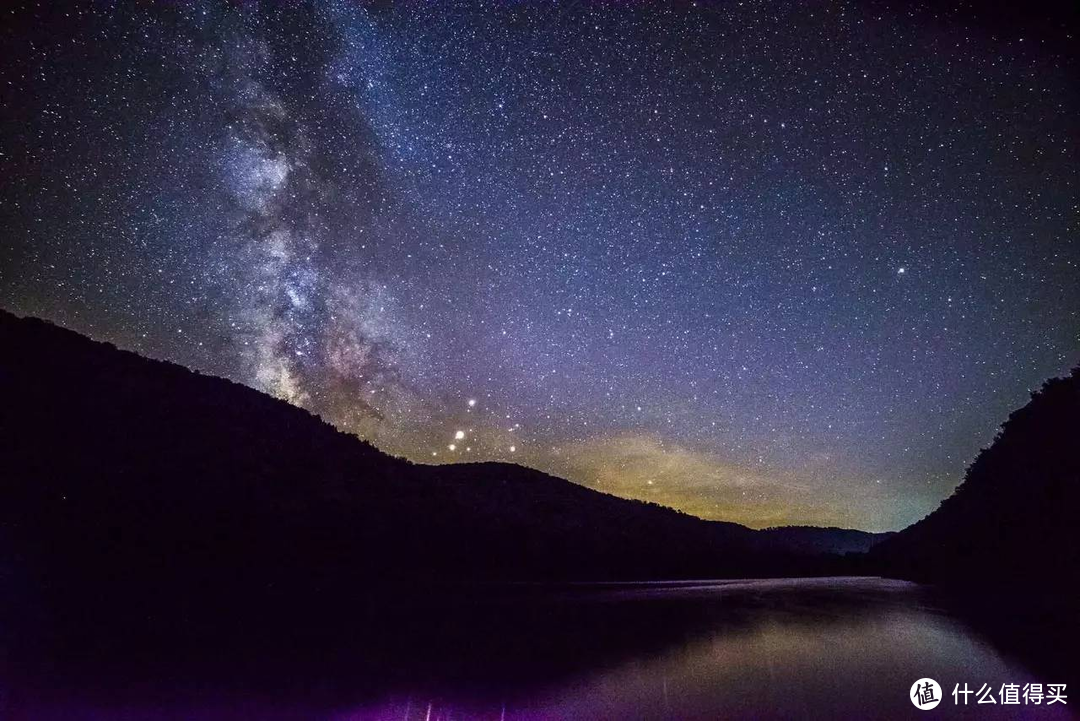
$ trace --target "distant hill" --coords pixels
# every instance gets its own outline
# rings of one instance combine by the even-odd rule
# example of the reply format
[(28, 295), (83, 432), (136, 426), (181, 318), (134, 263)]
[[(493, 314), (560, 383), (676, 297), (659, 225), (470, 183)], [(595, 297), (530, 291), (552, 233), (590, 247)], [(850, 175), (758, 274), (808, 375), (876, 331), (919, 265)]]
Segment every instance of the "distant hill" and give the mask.
[(872, 569), (889, 575), (965, 589), (995, 589), (999, 593), (1038, 595), (1075, 606), (1080, 560), (1080, 531), (1076, 525), (1080, 510), (1080, 367), (1067, 377), (1047, 381), (1023, 408), (1013, 411), (990, 447), (980, 452), (967, 471), (963, 484), (930, 515), (872, 548), (868, 557)]
[(893, 536), (895, 532), (873, 533), (857, 530), (832, 527), (788, 526), (764, 529), (759, 533), (770, 542), (794, 551), (810, 554), (836, 554), (865, 553), (881, 542)]
[(199, 374), (173, 364), (146, 359), (41, 321), (0, 313), (0, 560), (7, 583), (41, 613), (66, 616), (73, 625), (110, 615), (135, 625), (158, 618), (199, 619), (210, 613), (266, 613), (296, 609), (330, 614), (386, 587), (462, 580), (627, 579), (800, 575), (839, 571), (838, 560), (807, 552), (848, 548), (851, 541), (823, 539), (838, 534), (866, 544), (867, 535), (834, 529), (751, 530), (737, 524), (706, 521), (656, 505), (613, 497), (530, 469), (499, 462), (425, 467), (391, 457), (303, 410), (233, 382)]

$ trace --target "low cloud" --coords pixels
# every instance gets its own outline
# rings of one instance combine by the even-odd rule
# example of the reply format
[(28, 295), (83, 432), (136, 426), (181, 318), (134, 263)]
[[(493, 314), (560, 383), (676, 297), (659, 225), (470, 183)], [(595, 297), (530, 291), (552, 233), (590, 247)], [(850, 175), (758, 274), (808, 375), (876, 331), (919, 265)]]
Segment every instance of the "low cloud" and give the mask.
[(753, 527), (795, 524), (852, 526), (859, 514), (832, 491), (822, 496), (822, 484), (801, 481), (784, 474), (772, 474), (667, 440), (652, 434), (627, 433), (618, 435), (573, 442), (554, 449), (552, 461), (556, 471), (586, 486), (617, 496), (660, 503), (707, 519), (732, 521)]

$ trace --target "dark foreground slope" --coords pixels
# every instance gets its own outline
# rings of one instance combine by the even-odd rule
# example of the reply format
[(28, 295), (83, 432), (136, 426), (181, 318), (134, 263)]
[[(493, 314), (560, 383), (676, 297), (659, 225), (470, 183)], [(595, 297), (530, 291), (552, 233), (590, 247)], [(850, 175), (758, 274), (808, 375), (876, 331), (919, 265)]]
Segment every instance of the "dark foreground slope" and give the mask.
[(875, 567), (893, 576), (968, 589), (999, 589), (1075, 602), (1080, 564), (1080, 530), (1076, 524), (1080, 507), (1080, 367), (1068, 377), (1047, 381), (1026, 406), (1012, 413), (991, 446), (980, 453), (968, 469), (964, 483), (930, 515), (879, 544), (868, 555)]
[(35, 319), (22, 319), (0, 312), (0, 570), (6, 598), (48, 619), (49, 628), (89, 627), (111, 617), (130, 628), (238, 617), (334, 618), (376, 593), (406, 585), (451, 581), (804, 575), (842, 570), (835, 559), (787, 550), (782, 542), (739, 525), (704, 521), (659, 506), (615, 498), (523, 467), (494, 463), (424, 467), (393, 458), (299, 409), (237, 384), (121, 351)]
[(1011, 414), (991, 446), (980, 453), (970, 467), (961, 486), (930, 515), (874, 547), (867, 555), (867, 572), (934, 584), (962, 609), (968, 621), (996, 643), (1038, 670), (1072, 682), (1079, 672), (1080, 623), (1076, 620), (1080, 605), (1080, 532), (1076, 521), (1080, 508), (1080, 367), (1067, 378), (1049, 380), (1027, 405)]

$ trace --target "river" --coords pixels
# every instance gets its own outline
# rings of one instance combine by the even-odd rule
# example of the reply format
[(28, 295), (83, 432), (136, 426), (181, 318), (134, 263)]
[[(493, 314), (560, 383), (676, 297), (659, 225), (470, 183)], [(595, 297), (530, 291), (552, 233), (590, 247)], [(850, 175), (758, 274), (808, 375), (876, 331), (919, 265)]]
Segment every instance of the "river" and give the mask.
[[(78, 682), (55, 675), (14, 674), (6, 685), (6, 709), (10, 718), (45, 719), (389, 719), (671, 719), (1069, 718), (1080, 700), (1047, 705), (1048, 684), (1065, 682), (1004, 652), (924, 587), (875, 577), (622, 584), (574, 584), (487, 589), (464, 600), (379, 611), (350, 638), (350, 653), (278, 652), (276, 658), (227, 663), (204, 676), (153, 665), (128, 672), (114, 668), (107, 681)], [(934, 679), (941, 687), (938, 707), (924, 712), (910, 701), (912, 683), (921, 678)], [(1003, 704), (1003, 685), (1016, 684), (1018, 693), (1031, 683), (1043, 684), (1043, 703)], [(976, 703), (984, 683), (997, 704)], [(953, 696), (966, 685), (973, 694)]]

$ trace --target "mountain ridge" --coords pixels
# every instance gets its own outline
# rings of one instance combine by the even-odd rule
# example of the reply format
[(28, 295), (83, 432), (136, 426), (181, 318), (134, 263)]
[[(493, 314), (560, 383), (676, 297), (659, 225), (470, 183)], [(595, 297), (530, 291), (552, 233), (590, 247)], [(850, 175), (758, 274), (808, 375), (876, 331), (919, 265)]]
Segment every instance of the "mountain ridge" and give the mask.
[[(230, 379), (204, 373), (169, 361), (145, 357), (107, 342), (94, 340), (45, 320), (31, 317), (19, 318), (0, 309), (0, 320), (4, 329), (10, 333), (15, 324), (21, 324), (22, 339), (52, 335), (91, 344), (86, 348), (95, 347), (112, 351), (126, 363), (152, 363), (164, 375), (176, 382), (186, 382), (191, 378), (207, 379), (211, 383), (238, 390), (249, 403), (251, 411), (262, 411), (270, 407), (279, 408), (281, 414), (291, 414), (290, 423), (303, 423), (309, 420), (318, 423), (326, 434), (342, 444), (354, 442), (358, 444), (353, 451), (367, 459), (383, 465), (422, 468), (445, 469), (456, 468), (449, 474), (456, 477), (471, 470), (511, 470), (524, 476), (535, 474), (539, 477), (573, 485), (586, 491), (620, 501), (658, 509), (721, 526), (755, 532), (746, 526), (730, 521), (702, 519), (679, 510), (644, 500), (627, 499), (598, 490), (589, 488), (544, 472), (515, 464), (498, 461), (481, 461), (447, 464), (432, 464), (418, 463), (386, 453), (365, 440), (338, 429), (315, 413), (269, 396)], [(799, 526), (762, 529), (756, 532), (770, 534), (780, 529), (797, 528), (808, 533), (823, 534), (837, 532), (870, 538), (888, 535), (855, 530), (826, 527)], [(221, 412), (229, 410), (221, 404), (211, 403), (206, 406), (207, 411)], [(245, 423), (252, 424), (257, 416), (244, 418)], [(39, 367), (48, 368), (50, 363), (46, 362)]]
[(1080, 565), (1080, 544), (1073, 529), (1075, 513), (1080, 506), (1080, 407), (1080, 365), (1066, 377), (1048, 379), (1024, 406), (1012, 411), (989, 446), (981, 450), (968, 467), (962, 484), (929, 515), (879, 543), (868, 552), (868, 563), (886, 573), (913, 580), (982, 589), (1002, 580), (1023, 586), (1026, 593), (1046, 596), (1075, 591), (1073, 574)]
[(6, 541), (5, 580), (24, 605), (52, 619), (43, 627), (63, 638), (76, 638), (102, 619), (124, 625), (123, 633), (171, 633), (163, 618), (193, 633), (192, 626), (219, 626), (228, 619), (342, 619), (352, 605), (396, 588), (483, 581), (620, 580), (837, 574), (850, 569), (842, 557), (789, 546), (768, 534), (731, 523), (708, 521), (650, 503), (611, 496), (532, 469), (495, 462), (428, 466), (389, 456), (306, 411), (242, 385), (125, 351), (42, 321), (0, 314), (0, 470), (0, 530)]

